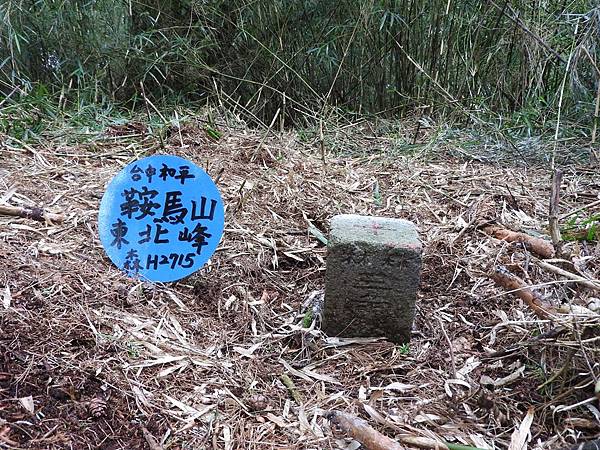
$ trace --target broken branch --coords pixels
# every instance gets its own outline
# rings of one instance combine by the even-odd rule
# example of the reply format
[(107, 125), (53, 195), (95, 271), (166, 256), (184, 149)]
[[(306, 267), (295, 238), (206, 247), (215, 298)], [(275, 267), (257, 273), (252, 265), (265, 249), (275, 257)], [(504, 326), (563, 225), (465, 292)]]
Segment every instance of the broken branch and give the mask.
[(496, 238), (509, 242), (517, 242), (522, 243), (531, 251), (544, 258), (550, 258), (554, 256), (555, 250), (552, 244), (544, 239), (531, 236), (525, 233), (512, 231), (498, 226), (491, 225), (483, 228), (484, 232)]
[(571, 280), (577, 283), (594, 290), (600, 291), (600, 281), (588, 279), (579, 275), (573, 273), (553, 265), (541, 260), (534, 258), (534, 262), (543, 269)]
[(44, 209), (35, 207), (17, 207), (0, 205), (0, 215), (3, 215), (19, 217), (30, 219), (42, 222), (53, 222), (60, 223), (64, 221), (64, 215), (46, 212)]
[(523, 300), (532, 310), (537, 316), (543, 319), (551, 319), (554, 308), (549, 304), (537, 293), (527, 286), (524, 281), (512, 273), (504, 266), (498, 266), (491, 275), (491, 277), (495, 282)]
[(337, 411), (332, 411), (327, 414), (327, 419), (341, 428), (345, 432), (364, 446), (368, 450), (404, 450), (405, 448), (395, 441), (384, 435), (373, 428), (364, 420), (353, 416), (349, 414)]

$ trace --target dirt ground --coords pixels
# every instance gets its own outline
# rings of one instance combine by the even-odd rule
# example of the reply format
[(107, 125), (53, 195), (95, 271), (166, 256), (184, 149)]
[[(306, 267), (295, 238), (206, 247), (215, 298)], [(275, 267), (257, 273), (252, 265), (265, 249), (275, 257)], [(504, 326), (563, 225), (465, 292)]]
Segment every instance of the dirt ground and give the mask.
[[(21, 146), (5, 138), (0, 145), (0, 204), (41, 207), (67, 215), (62, 225), (0, 215), (0, 448), (51, 449), (356, 449), (359, 445), (325, 418), (328, 411), (344, 411), (365, 419), (374, 428), (395, 439), (417, 436), (484, 448), (507, 448), (520, 426), (530, 448), (561, 448), (600, 437), (600, 415), (594, 387), (600, 373), (597, 301), (600, 292), (545, 270), (526, 248), (490, 237), (481, 228), (492, 221), (516, 231), (547, 234), (550, 168), (505, 167), (425, 154), (410, 157), (375, 151), (373, 141), (364, 141), (365, 152), (320, 156), (318, 144), (301, 142), (293, 133), (278, 137), (259, 131), (227, 130), (219, 140), (210, 139), (199, 121), (172, 133), (163, 146), (140, 127), (113, 127), (100, 139), (78, 145)], [(216, 179), (226, 206), (226, 226), (221, 245), (207, 266), (182, 282), (154, 286), (127, 279), (107, 260), (98, 237), (97, 216), (100, 199), (109, 180), (128, 162), (155, 153), (172, 153), (192, 160)], [(326, 248), (308, 229), (309, 223), (326, 234), (330, 217), (342, 212), (409, 218), (418, 225), (424, 246), (423, 272), (411, 345), (399, 346), (380, 340), (347, 340), (324, 336), (315, 322), (309, 327), (304, 314), (323, 289)], [(520, 299), (495, 284), (489, 272), (503, 264), (554, 306), (579, 305), (596, 314), (568, 312), (542, 320)], [(599, 199), (600, 177), (593, 168), (565, 167), (560, 212), (564, 215)], [(574, 240), (564, 245), (564, 260), (551, 262), (589, 279), (600, 277), (600, 246), (597, 241)], [(594, 208), (565, 217), (582, 227)]]

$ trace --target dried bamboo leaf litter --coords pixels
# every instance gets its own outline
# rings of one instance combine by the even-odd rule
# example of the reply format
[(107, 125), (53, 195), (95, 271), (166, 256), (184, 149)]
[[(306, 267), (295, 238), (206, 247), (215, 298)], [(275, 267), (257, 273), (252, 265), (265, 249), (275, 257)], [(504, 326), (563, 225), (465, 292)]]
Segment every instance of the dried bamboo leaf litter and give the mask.
[[(449, 158), (406, 157), (377, 152), (342, 156), (328, 155), (324, 166), (317, 147), (301, 143), (291, 134), (265, 138), (263, 132), (229, 129), (219, 141), (210, 140), (199, 125), (190, 124), (174, 135), (162, 150), (151, 137), (111, 132), (95, 143), (69, 146), (51, 142), (31, 151), (3, 145), (0, 184), (0, 204), (21, 207), (37, 206), (64, 215), (64, 223), (41, 223), (14, 217), (0, 216), (0, 446), (31, 448), (142, 448), (149, 445), (188, 448), (349, 448), (350, 440), (331, 426), (325, 415), (333, 409), (357, 415), (391, 438), (407, 435), (486, 448), (506, 448), (531, 406), (535, 409), (530, 429), (531, 447), (558, 448), (598, 436), (600, 419), (594, 388), (599, 372), (598, 315), (578, 315), (576, 307), (599, 304), (597, 292), (542, 268), (521, 244), (502, 241), (482, 232), (482, 226), (494, 222), (519, 233), (546, 233), (550, 176), (544, 168), (505, 168)], [(96, 227), (97, 207), (108, 180), (126, 163), (154, 152), (165, 152), (192, 159), (216, 179), (227, 207), (225, 236), (209, 265), (187, 280), (164, 286), (141, 284), (123, 277), (103, 254)], [(418, 225), (424, 245), (423, 273), (413, 337), (409, 346), (397, 346), (381, 340), (325, 338), (318, 330), (318, 313), (306, 316), (322, 295), (326, 248), (313, 229), (326, 233), (332, 216), (342, 213), (369, 214), (410, 219)], [(518, 297), (505, 292), (489, 278), (490, 270), (502, 264), (564, 313), (554, 321), (539, 319)], [(561, 215), (595, 201), (600, 188), (595, 171), (573, 167), (564, 170)], [(587, 279), (600, 279), (600, 248), (597, 242), (573, 241), (565, 245), (572, 258), (560, 267)], [(385, 149), (390, 140), (368, 140), (362, 144)], [(543, 336), (558, 325), (566, 331), (549, 339)]]

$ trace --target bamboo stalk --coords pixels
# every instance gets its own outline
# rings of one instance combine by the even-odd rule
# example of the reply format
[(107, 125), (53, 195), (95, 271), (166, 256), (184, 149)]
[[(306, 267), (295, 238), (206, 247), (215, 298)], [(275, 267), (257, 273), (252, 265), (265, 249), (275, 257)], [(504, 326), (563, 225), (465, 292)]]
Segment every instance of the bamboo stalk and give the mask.
[(559, 215), (558, 215), (560, 199), (560, 188), (563, 172), (559, 169), (555, 169), (553, 174), (549, 207), (549, 228), (552, 240), (555, 247), (561, 242), (561, 235), (559, 225)]
[(0, 215), (12, 216), (30, 219), (42, 222), (60, 223), (64, 221), (64, 216), (60, 214), (50, 213), (41, 208), (35, 207), (22, 207), (6, 206), (0, 205)]

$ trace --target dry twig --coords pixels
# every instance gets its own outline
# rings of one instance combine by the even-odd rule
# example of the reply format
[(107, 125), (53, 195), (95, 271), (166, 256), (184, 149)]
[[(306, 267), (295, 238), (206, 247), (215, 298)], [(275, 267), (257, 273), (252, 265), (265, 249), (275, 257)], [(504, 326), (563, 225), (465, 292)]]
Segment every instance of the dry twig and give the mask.
[(551, 243), (543, 239), (531, 236), (525, 233), (516, 232), (497, 226), (490, 225), (483, 228), (484, 231), (498, 239), (504, 240), (508, 242), (517, 242), (522, 243), (533, 252), (544, 258), (550, 258), (554, 256), (555, 250)]
[(41, 208), (33, 207), (17, 207), (0, 205), (0, 215), (12, 216), (30, 219), (42, 222), (51, 222), (60, 223), (64, 221), (64, 216), (60, 214), (50, 213)]
[(571, 280), (581, 285), (593, 290), (600, 291), (600, 281), (596, 280), (591, 280), (558, 267), (544, 261), (534, 258), (533, 261), (542, 268), (556, 274)]
[(551, 188), (551, 194), (549, 204), (549, 229), (554, 246), (557, 247), (561, 241), (561, 235), (559, 225), (559, 219), (560, 189), (563, 174), (560, 169), (554, 169)]
[(150, 449), (151, 450), (163, 450), (163, 448), (156, 439), (149, 431), (145, 426), (141, 427), (143, 435)]
[(397, 442), (382, 434), (373, 428), (364, 420), (343, 412), (337, 411), (332, 411), (327, 414), (327, 418), (339, 427), (351, 437), (359, 442), (364, 446), (366, 450), (404, 450), (404, 447)]
[(491, 278), (499, 285), (503, 287), (526, 302), (528, 305), (537, 316), (543, 319), (547, 319), (552, 317), (553, 307), (543, 300), (540, 295), (529, 288), (524, 281), (512, 273), (505, 266), (498, 266), (491, 275)]

